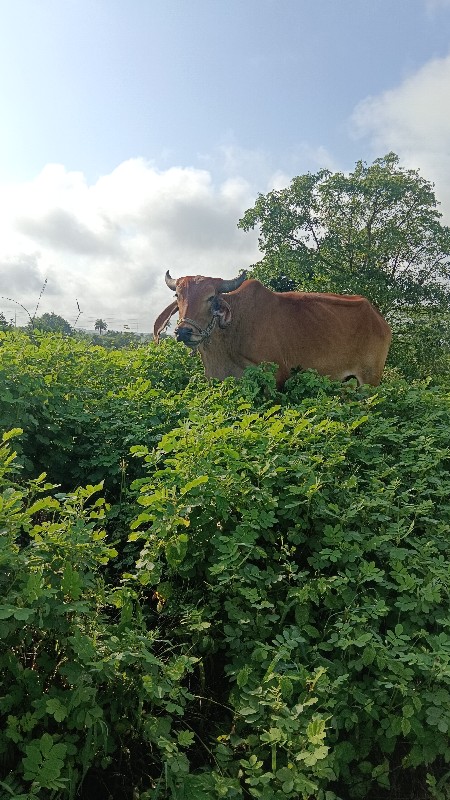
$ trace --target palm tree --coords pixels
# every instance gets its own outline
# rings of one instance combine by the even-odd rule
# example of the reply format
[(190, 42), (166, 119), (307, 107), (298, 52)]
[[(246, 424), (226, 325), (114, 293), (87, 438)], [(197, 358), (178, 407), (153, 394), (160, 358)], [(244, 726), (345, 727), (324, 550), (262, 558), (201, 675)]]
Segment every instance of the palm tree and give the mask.
[(97, 319), (95, 323), (94, 328), (97, 332), (98, 330), (100, 334), (101, 335), (103, 331), (106, 331), (107, 327), (108, 327), (106, 322), (101, 319)]

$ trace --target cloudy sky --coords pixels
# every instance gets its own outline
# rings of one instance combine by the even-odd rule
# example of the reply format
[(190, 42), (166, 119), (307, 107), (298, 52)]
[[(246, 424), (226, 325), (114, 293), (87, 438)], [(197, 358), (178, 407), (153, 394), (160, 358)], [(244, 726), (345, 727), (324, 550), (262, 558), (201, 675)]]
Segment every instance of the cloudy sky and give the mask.
[(53, 311), (74, 323), (81, 308), (78, 325), (88, 328), (101, 316), (111, 329), (151, 330), (154, 318), (172, 298), (162, 279), (167, 267), (173, 275), (198, 274), (231, 277), (258, 258), (257, 235), (237, 230), (237, 221), (261, 193), (288, 185), (293, 176), (325, 167), (346, 172), (360, 159), (370, 162), (393, 149), (407, 167), (419, 168), (424, 177), (434, 182), (446, 224), (450, 223), (450, 0), (0, 0), (0, 295), (17, 301), (0, 299), (0, 310), (21, 325), (28, 319), (19, 302), (33, 315), (46, 278), (38, 313)]

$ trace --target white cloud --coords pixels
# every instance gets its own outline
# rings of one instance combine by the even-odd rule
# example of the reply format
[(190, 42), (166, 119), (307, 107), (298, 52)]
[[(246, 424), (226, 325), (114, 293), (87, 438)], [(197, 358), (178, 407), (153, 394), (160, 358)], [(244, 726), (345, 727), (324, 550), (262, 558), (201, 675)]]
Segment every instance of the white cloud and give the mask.
[(239, 231), (236, 224), (247, 208), (253, 204), (255, 195), (244, 178), (232, 177), (216, 185), (209, 170), (175, 167), (162, 171), (141, 159), (133, 159), (122, 164), (90, 186), (81, 173), (69, 172), (61, 165), (49, 165), (31, 182), (0, 186), (0, 295), (15, 299), (17, 303), (0, 299), (0, 309), (9, 319), (17, 312), (18, 325), (26, 321), (26, 315), (17, 302), (33, 313), (45, 278), (48, 282), (37, 312), (54, 311), (73, 323), (78, 313), (77, 300), (83, 312), (79, 324), (92, 328), (95, 318), (103, 317), (111, 329), (121, 329), (125, 323), (138, 330), (151, 330), (154, 318), (172, 299), (163, 280), (168, 267), (175, 277), (191, 273), (230, 277), (258, 258), (257, 234)]
[(296, 145), (276, 155), (262, 149), (246, 149), (237, 144), (233, 136), (229, 136), (228, 140), (220, 145), (207, 155), (201, 156), (200, 160), (208, 170), (217, 174), (241, 176), (235, 180), (248, 190), (248, 184), (255, 188), (253, 198), (259, 193), (265, 193), (287, 187), (294, 176), (302, 174), (306, 171), (314, 171), (324, 168), (334, 171), (340, 169), (340, 165), (324, 145), (313, 146), (305, 140), (299, 140)]
[(432, 60), (402, 82), (399, 86), (376, 97), (368, 97), (356, 107), (351, 121), (355, 137), (369, 137), (375, 156), (381, 156), (392, 150), (398, 154), (406, 166), (420, 169), (422, 176), (436, 183), (436, 197), (441, 201), (441, 207), (446, 223), (450, 224), (450, 154), (448, 144), (450, 140), (450, 115), (448, 110), (450, 93), (450, 55), (445, 58)]

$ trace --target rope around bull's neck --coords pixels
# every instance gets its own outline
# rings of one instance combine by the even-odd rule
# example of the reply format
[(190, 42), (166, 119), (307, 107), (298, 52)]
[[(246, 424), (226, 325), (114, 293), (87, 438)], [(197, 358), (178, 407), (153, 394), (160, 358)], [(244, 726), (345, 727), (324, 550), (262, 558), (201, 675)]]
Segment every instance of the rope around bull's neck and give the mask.
[(217, 322), (217, 314), (213, 314), (212, 318), (207, 327), (203, 329), (193, 320), (187, 317), (181, 318), (178, 320), (177, 327), (178, 327), (182, 324), (186, 323), (194, 327), (199, 332), (201, 337), (199, 341), (195, 343), (192, 347), (193, 352), (195, 350), (211, 336), (211, 334), (215, 327)]

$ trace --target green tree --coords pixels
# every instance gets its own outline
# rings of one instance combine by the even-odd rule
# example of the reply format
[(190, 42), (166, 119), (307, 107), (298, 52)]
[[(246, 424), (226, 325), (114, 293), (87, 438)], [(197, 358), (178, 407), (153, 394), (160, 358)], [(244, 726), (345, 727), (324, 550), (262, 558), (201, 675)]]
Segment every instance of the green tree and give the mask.
[(72, 328), (68, 321), (53, 312), (49, 313), (45, 313), (39, 317), (35, 317), (28, 325), (28, 327), (46, 332), (55, 332), (67, 334), (72, 334)]
[(96, 320), (94, 327), (94, 329), (100, 333), (100, 335), (108, 328), (107, 323), (100, 318)]
[(403, 309), (416, 309), (424, 304), (427, 308), (448, 310), (450, 297), (449, 281), (450, 275), (450, 228), (441, 224), (441, 216), (432, 184), (420, 176), (418, 171), (401, 168), (397, 154), (390, 153), (368, 166), (364, 161), (358, 161), (353, 172), (347, 175), (323, 169), (315, 174), (308, 173), (294, 178), (287, 188), (258, 196), (255, 206), (247, 211), (239, 223), (240, 228), (247, 230), (260, 226), (260, 246), (265, 258), (255, 267), (254, 274), (273, 288), (292, 288), (365, 294), (387, 314)]
[(139, 335), (129, 331), (120, 331), (108, 330), (101, 338), (96, 334), (91, 338), (95, 343), (109, 349), (118, 349), (132, 347), (139, 347), (141, 343), (141, 339)]
[(0, 330), (6, 330), (12, 327), (10, 323), (7, 321), (5, 316), (3, 312), (0, 312)]

